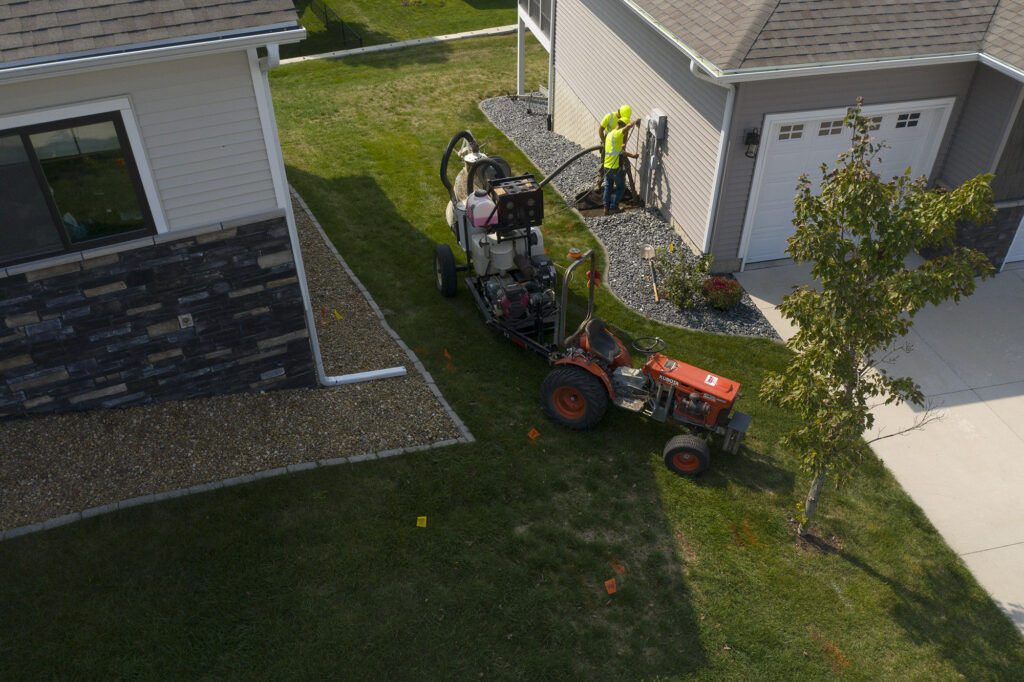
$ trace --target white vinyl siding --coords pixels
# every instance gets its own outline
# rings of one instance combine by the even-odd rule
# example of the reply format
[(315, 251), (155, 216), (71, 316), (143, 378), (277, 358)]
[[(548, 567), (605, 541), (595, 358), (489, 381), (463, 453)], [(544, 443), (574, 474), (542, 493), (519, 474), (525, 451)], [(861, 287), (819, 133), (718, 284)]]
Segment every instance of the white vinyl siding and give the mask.
[[(858, 96), (863, 96), (866, 105), (913, 100), (925, 100), (954, 97), (955, 102), (950, 121), (957, 121), (975, 69), (975, 63), (964, 63), (914, 68), (856, 72), (835, 75), (773, 80), (743, 83), (738, 85), (732, 129), (720, 202), (716, 217), (711, 251), (719, 263), (737, 259), (755, 163), (753, 159), (745, 158), (744, 132), (753, 128), (762, 129), (765, 115), (797, 111), (847, 107), (855, 103)], [(933, 177), (940, 177), (954, 124), (949, 126), (939, 148)]]
[(274, 210), (277, 205), (248, 59), (244, 51), (185, 59), (7, 84), (0, 87), (0, 116), (16, 112), (42, 111), (54, 107), (121, 96), (129, 97), (169, 230), (188, 229)]
[[(632, 107), (634, 117), (646, 117), (655, 106), (667, 115), (667, 132), (662, 144), (661, 167), (657, 173), (652, 202), (672, 218), (673, 224), (683, 231), (693, 244), (703, 245), (716, 169), (727, 90), (692, 76), (687, 57), (622, 4), (558, 0), (555, 61), (557, 75), (554, 119), (555, 131), (586, 147), (598, 144), (597, 126), (602, 117), (625, 103)], [(632, 131), (627, 151), (636, 152), (646, 133), (641, 129)], [(582, 111), (589, 112), (589, 126)]]

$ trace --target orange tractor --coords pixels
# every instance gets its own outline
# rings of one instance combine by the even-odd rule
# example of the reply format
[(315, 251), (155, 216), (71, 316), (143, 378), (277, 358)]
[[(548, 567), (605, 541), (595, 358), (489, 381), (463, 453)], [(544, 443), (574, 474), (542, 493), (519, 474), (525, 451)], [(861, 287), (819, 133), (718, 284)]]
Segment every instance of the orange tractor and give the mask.
[[(557, 297), (557, 269), (545, 252), (540, 224), (543, 218), (543, 186), (580, 156), (593, 150), (580, 152), (538, 184), (531, 174), (513, 177), (505, 160), (483, 154), (469, 130), (453, 135), (441, 159), (440, 178), (450, 196), (445, 217), (457, 244), (466, 253), (466, 264), (457, 265), (450, 245), (436, 244), (434, 250), (434, 271), (436, 288), (446, 297), (456, 296), (459, 272), (466, 272), (465, 283), (486, 323), (517, 344), (544, 356), (555, 366), (541, 386), (544, 410), (554, 421), (574, 429), (590, 429), (601, 419), (610, 403), (664, 422), (670, 419), (698, 435), (679, 435), (669, 440), (663, 452), (666, 466), (680, 475), (694, 476), (708, 467), (710, 455), (707, 439), (712, 433), (724, 436), (723, 449), (735, 454), (752, 418), (732, 409), (740, 384), (662, 355), (666, 343), (655, 336), (633, 340), (633, 349), (648, 356), (644, 367), (637, 369), (623, 343), (593, 314), (596, 267), (592, 250), (568, 266), (563, 277), (560, 302)], [(590, 262), (589, 301), (586, 317), (572, 336), (564, 336), (569, 281), (574, 270), (583, 262)], [(448, 177), (448, 162), (459, 140), (464, 146), (458, 153), (463, 165), (453, 183)]]
[[(656, 337), (642, 337), (632, 340), (633, 349), (647, 356), (642, 368), (634, 368), (630, 355), (623, 343), (593, 313), (594, 278), (590, 275), (588, 313), (574, 333), (562, 341), (562, 348), (553, 361), (554, 367), (542, 383), (541, 396), (545, 413), (556, 422), (573, 429), (589, 429), (601, 420), (609, 403), (663, 422), (672, 420), (692, 433), (672, 437), (663, 449), (664, 464), (674, 473), (694, 477), (707, 469), (710, 459), (709, 436), (713, 433), (723, 437), (722, 450), (736, 453), (751, 421), (751, 416), (732, 409), (740, 388), (739, 383), (663, 355), (665, 341)], [(561, 307), (556, 338), (563, 340), (568, 286), (573, 270), (584, 261), (589, 261), (591, 273), (595, 272), (594, 254), (590, 250), (567, 268), (563, 282)]]

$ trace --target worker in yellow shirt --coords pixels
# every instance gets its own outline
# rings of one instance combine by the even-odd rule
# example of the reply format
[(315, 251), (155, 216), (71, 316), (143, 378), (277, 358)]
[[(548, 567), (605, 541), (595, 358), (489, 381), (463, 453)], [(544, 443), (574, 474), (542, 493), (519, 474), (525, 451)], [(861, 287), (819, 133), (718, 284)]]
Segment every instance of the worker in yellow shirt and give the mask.
[(599, 126), (599, 137), (602, 144), (604, 144), (606, 136), (608, 132), (617, 129), (619, 121), (623, 121), (626, 125), (630, 124), (632, 111), (628, 105), (622, 105), (617, 110), (605, 115)]
[(628, 124), (619, 118), (614, 129), (608, 132), (604, 138), (604, 160), (603, 167), (605, 175), (605, 182), (603, 198), (603, 215), (618, 212), (618, 205), (625, 191), (625, 175), (620, 163), (621, 156), (637, 158), (637, 154), (626, 152), (625, 143), (628, 131), (639, 123), (639, 119)]

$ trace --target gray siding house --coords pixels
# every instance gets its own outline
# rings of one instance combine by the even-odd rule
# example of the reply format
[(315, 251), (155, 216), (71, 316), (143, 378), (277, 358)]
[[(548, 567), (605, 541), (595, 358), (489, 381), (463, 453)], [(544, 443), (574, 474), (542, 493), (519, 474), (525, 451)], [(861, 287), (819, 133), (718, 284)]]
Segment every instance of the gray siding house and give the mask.
[(291, 0), (0, 0), (0, 416), (15, 416), (84, 408), (121, 406), (231, 392), (315, 385), (316, 369), (310, 339), (304, 278), (266, 74), (277, 62), (277, 46), (304, 38)]
[[(799, 174), (811, 173), (849, 145), (840, 125), (847, 106), (861, 96), (878, 129), (876, 135), (889, 146), (876, 170), (887, 176), (909, 168), (938, 186), (954, 186), (980, 173), (997, 173), (993, 185), (998, 213), (990, 225), (963, 226), (961, 240), (984, 251), (999, 268), (1024, 261), (1024, 11), (1022, 0), (940, 0), (921, 2), (815, 0), (678, 0), (519, 0), (520, 31), (532, 31), (549, 53), (549, 123), (554, 130), (587, 147), (596, 142), (597, 121), (620, 104), (631, 104), (635, 117), (658, 109), (667, 116), (666, 132), (658, 144), (653, 172), (641, 167), (642, 181), (650, 186), (650, 203), (661, 211), (695, 250), (714, 254), (717, 270), (733, 270), (785, 258), (786, 239), (792, 234), (792, 201)], [(645, 143), (641, 133), (630, 144)]]

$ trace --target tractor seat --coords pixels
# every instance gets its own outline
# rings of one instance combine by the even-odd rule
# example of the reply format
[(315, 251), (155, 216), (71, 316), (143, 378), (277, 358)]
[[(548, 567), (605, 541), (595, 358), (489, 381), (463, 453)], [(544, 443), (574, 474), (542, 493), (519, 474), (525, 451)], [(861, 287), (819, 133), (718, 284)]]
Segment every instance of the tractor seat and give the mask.
[(619, 354), (621, 350), (613, 335), (608, 331), (603, 321), (594, 317), (586, 325), (585, 330), (587, 347), (589, 351), (607, 363), (612, 363)]

